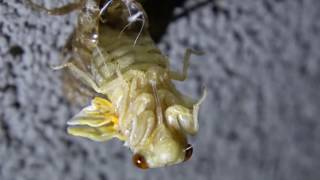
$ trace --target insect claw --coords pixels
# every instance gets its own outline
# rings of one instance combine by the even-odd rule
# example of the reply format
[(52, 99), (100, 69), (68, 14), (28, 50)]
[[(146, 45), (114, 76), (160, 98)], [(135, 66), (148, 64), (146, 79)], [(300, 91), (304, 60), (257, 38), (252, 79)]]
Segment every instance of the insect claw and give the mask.
[(203, 102), (205, 99), (207, 95), (207, 89), (204, 85), (202, 94), (199, 100), (197, 100), (199, 101), (195, 103), (193, 107), (193, 113), (192, 111), (193, 116), (193, 120), (196, 122), (198, 122), (198, 115), (200, 106)]

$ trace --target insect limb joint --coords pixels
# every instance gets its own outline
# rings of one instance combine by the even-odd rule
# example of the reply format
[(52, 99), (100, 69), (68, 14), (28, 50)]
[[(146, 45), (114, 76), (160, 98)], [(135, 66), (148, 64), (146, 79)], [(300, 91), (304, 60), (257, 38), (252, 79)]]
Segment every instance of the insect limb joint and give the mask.
[(192, 50), (194, 49), (187, 48), (184, 55), (183, 65), (183, 69), (182, 72), (178, 72), (172, 71), (169, 72), (171, 77), (175, 80), (182, 81), (186, 80), (187, 78), (188, 69), (190, 64), (190, 58), (192, 54), (199, 55), (203, 55), (204, 53), (200, 51)]
[(75, 65), (73, 63), (69, 62), (61, 65), (55, 66), (52, 67), (53, 70), (60, 70), (66, 68), (68, 68), (74, 76), (75, 77), (80, 80), (80, 81), (86, 85), (91, 88), (98, 93), (103, 93), (103, 91), (98, 86), (92, 78), (92, 77), (83, 71)]

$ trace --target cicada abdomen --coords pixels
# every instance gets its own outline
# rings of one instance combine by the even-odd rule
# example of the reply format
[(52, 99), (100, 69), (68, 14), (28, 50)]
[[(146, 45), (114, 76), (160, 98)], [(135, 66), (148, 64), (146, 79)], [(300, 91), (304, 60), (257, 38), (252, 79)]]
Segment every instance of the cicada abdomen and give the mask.
[[(187, 135), (194, 135), (198, 130), (198, 109), (204, 97), (197, 101), (193, 101), (180, 93), (175, 87), (171, 80), (185, 81), (187, 74), (190, 54), (195, 52), (191, 50), (186, 51), (182, 73), (170, 71), (169, 61), (155, 45), (148, 32), (148, 21), (147, 16), (140, 4), (134, 0), (83, 0), (78, 4), (72, 6), (71, 10), (81, 7), (81, 11), (78, 18), (78, 24), (67, 46), (69, 56), (68, 62), (55, 69), (67, 68), (75, 78), (79, 84), (83, 84), (97, 93), (93, 98), (90, 105), (86, 107), (69, 121), (68, 133), (77, 136), (85, 137), (97, 141), (106, 141), (114, 137), (124, 141), (134, 154), (133, 161), (139, 168), (151, 168), (177, 164), (190, 158), (192, 153), (192, 146), (188, 144)], [(58, 8), (53, 12), (59, 12)]]

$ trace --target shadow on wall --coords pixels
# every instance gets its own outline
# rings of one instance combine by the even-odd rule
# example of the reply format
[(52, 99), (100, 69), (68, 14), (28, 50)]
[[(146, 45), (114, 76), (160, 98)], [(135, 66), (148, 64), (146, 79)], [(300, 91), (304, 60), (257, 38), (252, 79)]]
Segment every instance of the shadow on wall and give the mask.
[(199, 8), (215, 1), (216, 0), (205, 0), (202, 2), (197, 3), (191, 7), (187, 8), (184, 8), (184, 11), (179, 14), (174, 15), (174, 9), (178, 7), (182, 7), (184, 5), (185, 1), (186, 0), (140, 0), (145, 10), (148, 15), (150, 24), (149, 29), (151, 36), (155, 42), (159, 42), (164, 34), (165, 34), (168, 24), (182, 17), (187, 16), (193, 11)]

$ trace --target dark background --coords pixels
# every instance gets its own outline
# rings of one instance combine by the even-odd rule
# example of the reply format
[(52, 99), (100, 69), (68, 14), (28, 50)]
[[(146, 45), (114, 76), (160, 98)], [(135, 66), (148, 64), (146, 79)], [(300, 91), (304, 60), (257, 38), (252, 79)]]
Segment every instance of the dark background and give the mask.
[[(202, 85), (207, 85), (208, 95), (200, 111), (200, 130), (197, 136), (191, 139), (194, 147), (194, 157), (186, 163), (171, 167), (142, 171), (131, 165), (131, 152), (117, 140), (106, 143), (99, 143), (66, 135), (66, 121), (81, 108), (70, 105), (64, 97), (62, 89), (61, 72), (51, 70), (49, 66), (59, 64), (59, 53), (74, 27), (77, 14), (55, 17), (32, 11), (24, 5), (21, 0), (0, 0), (0, 180), (121, 180), (151, 179), (198, 180), (318, 180), (320, 176), (320, 12), (320, 0), (225, 0), (207, 1), (197, 0), (157, 2), (153, 0), (144, 1), (150, 16), (153, 37), (159, 41), (158, 45), (170, 58), (174, 69), (181, 69), (183, 54), (187, 47), (203, 50), (206, 54), (202, 56), (192, 56), (191, 67), (188, 81), (177, 84), (185, 93), (194, 97), (200, 96)], [(68, 1), (42, 1), (48, 7), (64, 4)]]

